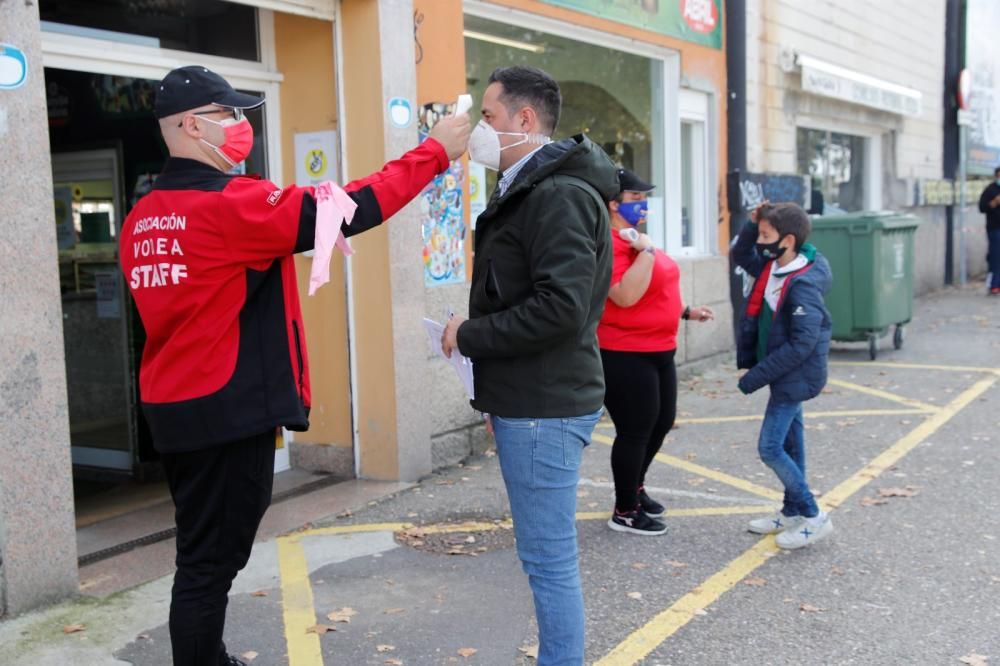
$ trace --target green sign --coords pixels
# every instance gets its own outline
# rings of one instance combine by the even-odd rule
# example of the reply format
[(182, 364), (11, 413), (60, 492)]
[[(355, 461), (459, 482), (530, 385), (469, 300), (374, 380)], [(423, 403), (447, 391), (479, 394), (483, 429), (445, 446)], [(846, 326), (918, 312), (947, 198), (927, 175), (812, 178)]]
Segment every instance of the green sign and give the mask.
[(715, 48), (722, 48), (722, 0), (540, 0), (545, 3), (571, 9), (664, 35)]

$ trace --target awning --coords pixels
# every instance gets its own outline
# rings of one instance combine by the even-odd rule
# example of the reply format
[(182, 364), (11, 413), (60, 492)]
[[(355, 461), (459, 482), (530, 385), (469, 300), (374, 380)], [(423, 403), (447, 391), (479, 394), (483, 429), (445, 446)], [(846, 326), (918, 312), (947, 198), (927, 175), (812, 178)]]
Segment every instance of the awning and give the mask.
[(803, 91), (906, 116), (920, 116), (922, 111), (922, 95), (920, 91), (871, 76), (801, 54), (796, 54), (795, 62), (801, 69)]

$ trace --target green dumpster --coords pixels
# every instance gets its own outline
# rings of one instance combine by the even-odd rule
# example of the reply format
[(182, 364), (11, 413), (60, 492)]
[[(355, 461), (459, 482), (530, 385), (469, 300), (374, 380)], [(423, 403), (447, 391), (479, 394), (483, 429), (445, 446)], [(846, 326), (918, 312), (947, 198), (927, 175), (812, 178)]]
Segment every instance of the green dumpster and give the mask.
[(912, 318), (914, 286), (914, 235), (921, 221), (914, 216), (882, 211), (813, 217), (810, 240), (829, 261), (833, 275), (833, 285), (826, 297), (826, 304), (832, 316), (832, 337), (839, 341), (868, 341), (870, 357), (873, 361), (878, 355), (878, 340), (894, 326), (893, 345), (900, 350), (904, 340), (904, 327)]

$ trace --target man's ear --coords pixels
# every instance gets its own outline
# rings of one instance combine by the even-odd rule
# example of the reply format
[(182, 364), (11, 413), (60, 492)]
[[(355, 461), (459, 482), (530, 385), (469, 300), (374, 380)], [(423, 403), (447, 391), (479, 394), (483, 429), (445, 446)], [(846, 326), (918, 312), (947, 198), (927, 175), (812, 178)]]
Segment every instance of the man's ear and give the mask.
[(195, 138), (203, 138), (203, 133), (198, 125), (196, 117), (191, 114), (187, 114), (182, 117), (181, 124), (181, 130), (186, 134)]
[(534, 109), (529, 106), (524, 106), (518, 113), (518, 121), (521, 131), (527, 133), (539, 133), (540, 130), (538, 126), (538, 117)]

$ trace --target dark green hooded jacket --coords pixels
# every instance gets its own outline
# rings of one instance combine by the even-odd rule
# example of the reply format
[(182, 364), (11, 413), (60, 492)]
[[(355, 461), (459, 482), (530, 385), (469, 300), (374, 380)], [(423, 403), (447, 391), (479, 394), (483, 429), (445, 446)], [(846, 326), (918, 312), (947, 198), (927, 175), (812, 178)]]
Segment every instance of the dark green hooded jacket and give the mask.
[(582, 135), (549, 144), (534, 154), (503, 196), (495, 196), (477, 220), (474, 263), (469, 306), (470, 319), (458, 329), (459, 350), (474, 361), (475, 409), (499, 416), (549, 418), (583, 416), (601, 408), (605, 389), (596, 333), (609, 288), (612, 258), (607, 202), (620, 192), (616, 168), (602, 149)]

